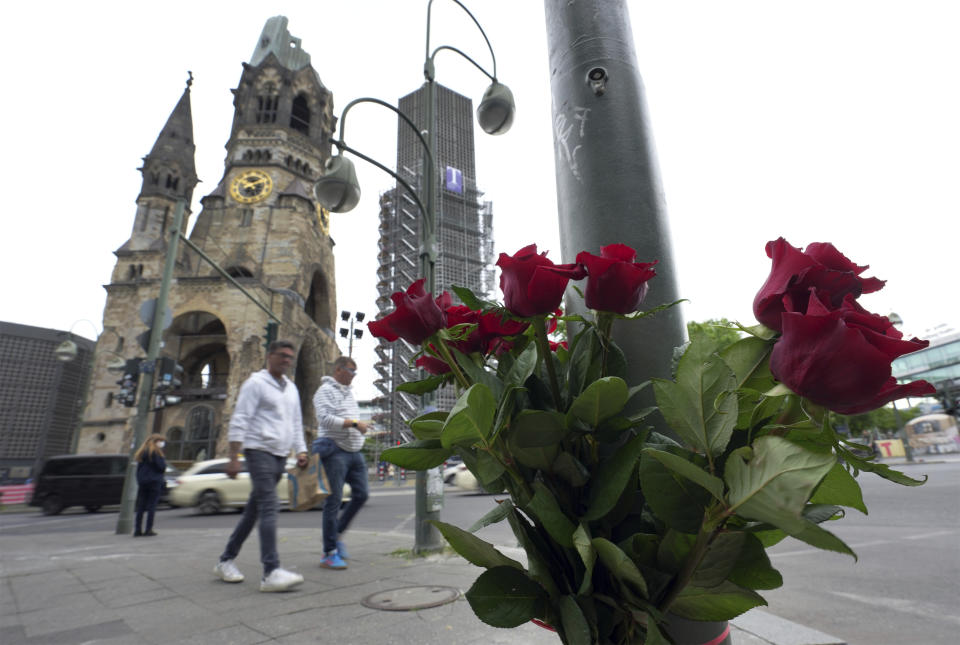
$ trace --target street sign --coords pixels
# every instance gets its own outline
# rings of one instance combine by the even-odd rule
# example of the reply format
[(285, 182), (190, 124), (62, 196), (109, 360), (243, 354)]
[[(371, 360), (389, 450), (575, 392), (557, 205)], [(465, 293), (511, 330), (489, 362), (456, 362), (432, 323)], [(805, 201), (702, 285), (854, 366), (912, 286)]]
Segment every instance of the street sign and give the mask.
[[(139, 312), (141, 321), (149, 328), (153, 325), (155, 314), (157, 298), (142, 302)], [(166, 307), (163, 317), (162, 328), (164, 330), (168, 328), (172, 322), (172, 308)]]

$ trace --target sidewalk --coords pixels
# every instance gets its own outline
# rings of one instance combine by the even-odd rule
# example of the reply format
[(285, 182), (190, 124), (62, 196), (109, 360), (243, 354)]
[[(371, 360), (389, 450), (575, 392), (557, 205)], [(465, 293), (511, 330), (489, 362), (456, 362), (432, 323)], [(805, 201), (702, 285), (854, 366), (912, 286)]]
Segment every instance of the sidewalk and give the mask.
[[(17, 536), (0, 534), (0, 641), (5, 645), (93, 644), (104, 645), (165, 644), (200, 645), (295, 644), (380, 645), (438, 644), (449, 645), (559, 645), (557, 636), (531, 624), (515, 629), (497, 629), (478, 621), (463, 596), (481, 570), (455, 555), (409, 558), (412, 535), (356, 531), (347, 533), (352, 560), (346, 572), (319, 569), (319, 530), (281, 528), (279, 548), (283, 566), (304, 574), (305, 583), (292, 592), (268, 594), (258, 592), (260, 569), (257, 537), (252, 534), (237, 562), (248, 579), (241, 584), (226, 584), (211, 573), (228, 533), (223, 529), (203, 529), (162, 532), (158, 537), (138, 539), (101, 532)], [(733, 621), (732, 636), (736, 645), (832, 645), (844, 642), (755, 609)], [(409, 587), (422, 587), (416, 602), (460, 590), (460, 598), (450, 603), (414, 611), (390, 611), (368, 608), (360, 602), (369, 595)], [(386, 595), (404, 603), (407, 596), (399, 593)]]

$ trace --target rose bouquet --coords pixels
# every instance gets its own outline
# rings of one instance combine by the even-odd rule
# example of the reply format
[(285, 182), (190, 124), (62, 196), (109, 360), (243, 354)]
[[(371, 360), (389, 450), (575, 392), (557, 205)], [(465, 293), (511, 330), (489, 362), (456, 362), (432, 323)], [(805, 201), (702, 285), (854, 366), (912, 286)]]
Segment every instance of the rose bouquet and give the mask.
[[(466, 595), (477, 617), (493, 626), (512, 627), (534, 620), (554, 628), (564, 643), (667, 643), (677, 635), (669, 629), (672, 618), (722, 622), (766, 601), (757, 592), (783, 584), (764, 550), (789, 536), (819, 548), (855, 555), (849, 546), (823, 526), (848, 507), (866, 511), (855, 475), (864, 470), (906, 486), (923, 483), (860, 456), (831, 425), (829, 412), (860, 413), (901, 397), (929, 395), (934, 389), (925, 382), (897, 385), (889, 367), (895, 357), (927, 346), (925, 341), (903, 339), (887, 318), (866, 311), (856, 299), (883, 286), (829, 244), (812, 244), (802, 251), (779, 239), (766, 245), (773, 269), (753, 302), (760, 325), (741, 329), (745, 336), (723, 347), (706, 337), (695, 337), (675, 352), (674, 378), (628, 384), (624, 378), (627, 359), (610, 337), (613, 321), (654, 315), (657, 311), (639, 311), (656, 263), (636, 262), (634, 250), (619, 244), (603, 247), (599, 256), (582, 251), (574, 264), (556, 265), (533, 245), (499, 259), (504, 304), (483, 301), (467, 289), (453, 288), (465, 305), (452, 306), (448, 293), (436, 297), (423, 291), (422, 281), (393, 296), (396, 311), (368, 325), (374, 335), (392, 341), (400, 338), (423, 348), (417, 363), (432, 376), (399, 389), (420, 394), (452, 382), (461, 394), (451, 410), (427, 413), (409, 422), (416, 441), (387, 450), (383, 458), (407, 469), (429, 469), (458, 453), (486, 491), (510, 494), (467, 530), (440, 521), (435, 524), (455, 551), (485, 570)], [(527, 556), (526, 567), (474, 535), (477, 529), (506, 519)], [(557, 315), (568, 282), (587, 278), (583, 294), (590, 316)], [(550, 331), (558, 317), (578, 329), (567, 345), (550, 341)], [(633, 398), (646, 387), (653, 390), (657, 406), (640, 409)]]

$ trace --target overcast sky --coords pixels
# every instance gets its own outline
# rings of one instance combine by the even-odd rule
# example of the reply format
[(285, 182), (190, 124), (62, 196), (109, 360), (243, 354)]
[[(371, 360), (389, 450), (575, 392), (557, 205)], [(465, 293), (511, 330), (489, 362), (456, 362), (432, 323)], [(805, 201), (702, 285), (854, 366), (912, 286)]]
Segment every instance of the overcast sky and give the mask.
[[(751, 301), (770, 268), (763, 244), (782, 235), (796, 246), (827, 240), (888, 284), (885, 289), (862, 300), (873, 312), (901, 314), (907, 332), (918, 335), (937, 325), (958, 326), (960, 268), (960, 3), (952, 1), (639, 1), (629, 2), (635, 43), (658, 155), (678, 268), (678, 282), (688, 320), (724, 317), (752, 324)], [(105, 293), (118, 247), (129, 237), (142, 178), (137, 170), (193, 72), (192, 102), (199, 183), (192, 212), (220, 180), (233, 111), (230, 89), (235, 88), (267, 17), (285, 14), (325, 85), (333, 92), (336, 114), (351, 99), (369, 95), (393, 102), (423, 83), (425, 0), (314, 0), (310, 2), (93, 2), (17, 2), (5, 7), (7, 31), (0, 47), (8, 68), (3, 101), (5, 192), (0, 264), (3, 277), (0, 320), (73, 331), (92, 338), (101, 330)], [(511, 253), (533, 241), (559, 262), (554, 160), (543, 4), (536, 0), (466, 0), (493, 42), (500, 79), (514, 90), (518, 112), (512, 131), (492, 138), (477, 129), (478, 185), (494, 203), (496, 250)], [(391, 186), (386, 174), (357, 160), (364, 198), (354, 212), (333, 216), (339, 308), (374, 315), (378, 195)], [(395, 159), (396, 120), (377, 105), (351, 110), (347, 143), (391, 166)], [(451, 2), (436, 0), (432, 45), (453, 44), (486, 65), (488, 52), (472, 21)], [(478, 101), (488, 80), (447, 51), (437, 56), (437, 81)], [(373, 344), (368, 335), (354, 347), (363, 375), (356, 380), (360, 396), (373, 396)]]

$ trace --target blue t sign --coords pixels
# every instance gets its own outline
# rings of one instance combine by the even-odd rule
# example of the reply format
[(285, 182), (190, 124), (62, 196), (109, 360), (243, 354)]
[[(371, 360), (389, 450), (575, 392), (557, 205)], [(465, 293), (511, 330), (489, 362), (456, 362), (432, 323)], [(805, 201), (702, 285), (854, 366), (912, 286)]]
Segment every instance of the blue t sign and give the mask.
[(445, 170), (445, 186), (448, 191), (460, 194), (463, 194), (463, 177), (462, 173), (459, 169), (447, 166)]

